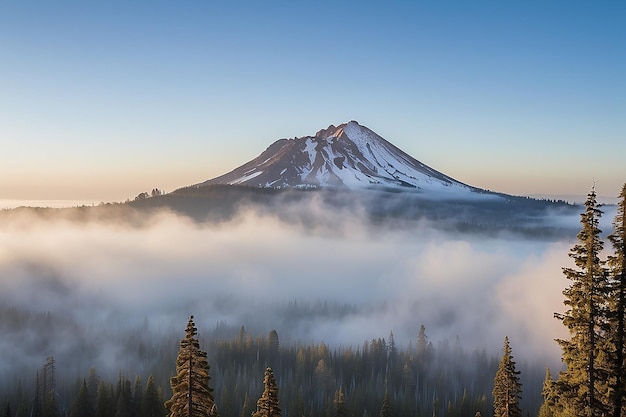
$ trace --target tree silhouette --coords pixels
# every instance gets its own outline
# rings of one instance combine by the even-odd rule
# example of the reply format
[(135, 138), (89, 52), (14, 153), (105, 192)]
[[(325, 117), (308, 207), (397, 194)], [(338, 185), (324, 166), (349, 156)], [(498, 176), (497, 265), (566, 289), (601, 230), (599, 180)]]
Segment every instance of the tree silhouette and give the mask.
[(613, 223), (614, 228), (613, 232), (609, 237), (615, 253), (607, 258), (610, 271), (611, 287), (611, 335), (613, 355), (613, 365), (612, 372), (615, 376), (613, 386), (613, 417), (621, 417), (625, 393), (625, 383), (624, 376), (626, 369), (624, 362), (626, 345), (626, 332), (625, 328), (626, 310), (626, 184), (624, 184), (620, 194), (616, 217)]
[(142, 395), (141, 412), (143, 417), (163, 417), (166, 415), (166, 411), (163, 405), (162, 398), (157, 388), (154, 383), (154, 379), (151, 374), (148, 378), (145, 391), (143, 397)]
[(381, 406), (379, 413), (379, 417), (392, 417), (393, 415), (391, 410), (391, 406), (390, 402), (388, 389), (385, 389), (384, 397)]
[(94, 414), (94, 410), (89, 397), (87, 385), (86, 380), (84, 380), (80, 388), (78, 395), (71, 408), (70, 417), (92, 417)]
[(349, 412), (345, 403), (345, 396), (343, 391), (343, 387), (340, 387), (335, 394), (335, 398), (333, 402), (334, 408), (334, 417), (349, 417)]
[(261, 396), (257, 402), (257, 411), (253, 413), (253, 417), (281, 417), (282, 415), (278, 398), (279, 392), (272, 369), (268, 367), (265, 371), (264, 378), (264, 390)]
[(164, 404), (170, 411), (169, 417), (216, 417), (217, 413), (212, 392), (214, 390), (209, 386), (210, 378), (206, 352), (200, 350), (199, 342), (196, 337), (197, 329), (191, 315), (187, 325), (185, 338), (181, 340), (180, 347), (176, 362), (176, 376), (172, 377), (170, 382), (173, 393), (171, 399)]
[(582, 230), (577, 234), (578, 242), (571, 249), (569, 255), (574, 261), (576, 268), (563, 268), (564, 275), (571, 281), (571, 285), (562, 292), (565, 297), (564, 303), (568, 309), (565, 313), (555, 315), (568, 329), (572, 338), (568, 340), (557, 340), (562, 349), (562, 359), (567, 368), (560, 374), (555, 386), (559, 400), (559, 406), (567, 413), (591, 417), (605, 415), (607, 411), (608, 381), (603, 372), (611, 366), (607, 363), (606, 329), (607, 313), (606, 302), (609, 296), (608, 275), (604, 267), (605, 262), (600, 259), (600, 254), (603, 248), (603, 242), (600, 237), (599, 220), (602, 214), (596, 199), (596, 191), (592, 189), (585, 203), (585, 211), (581, 215)]
[(504, 338), (504, 352), (494, 379), (493, 398), (494, 396), (494, 417), (521, 417), (522, 413), (518, 403), (521, 398), (521, 384), (518, 376), (520, 372), (515, 370), (515, 363), (512, 356), (508, 337)]

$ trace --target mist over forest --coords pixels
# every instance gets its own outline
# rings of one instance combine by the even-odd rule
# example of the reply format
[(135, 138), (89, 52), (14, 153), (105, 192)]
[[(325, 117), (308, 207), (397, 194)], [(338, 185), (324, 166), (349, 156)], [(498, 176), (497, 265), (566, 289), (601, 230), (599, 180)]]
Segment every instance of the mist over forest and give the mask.
[[(434, 346), (455, 342), (467, 352), (485, 351), (489, 357), (499, 357), (504, 337), (508, 336), (520, 366), (535, 378), (527, 392), (537, 396), (546, 366), (558, 371), (560, 353), (554, 339), (565, 336), (563, 327), (552, 314), (563, 310), (562, 290), (568, 285), (560, 269), (571, 264), (567, 254), (574, 241), (581, 207), (552, 207), (539, 213), (516, 213), (517, 218), (542, 227), (522, 230), (518, 227), (480, 226), (479, 222), (445, 214), (455, 206), (441, 204), (440, 219), (372, 216), (383, 207), (398, 206), (394, 199), (380, 200), (376, 209), (361, 203), (341, 204), (313, 193), (293, 199), (273, 200), (272, 205), (241, 204), (226, 216), (200, 218), (155, 198), (149, 208), (146, 201), (92, 208), (7, 210), (0, 213), (0, 315), (1, 393), (9, 391), (20, 378), (27, 386), (48, 356), (56, 357), (60, 380), (75, 381), (93, 368), (109, 379), (122, 370), (130, 374), (154, 373), (164, 364), (138, 358), (138, 348), (159, 350), (158, 358), (172, 357), (171, 369), (159, 369), (164, 389), (174, 367), (173, 361), (187, 318), (193, 314), (211, 358), (210, 343), (235, 337), (243, 325), (248, 334), (258, 336), (276, 329), (282, 346), (328, 345), (331, 349), (357, 348), (365, 342), (394, 335), (396, 346), (404, 350), (415, 344), (419, 326), (424, 325)], [(609, 206), (604, 217), (607, 233), (613, 214)]]

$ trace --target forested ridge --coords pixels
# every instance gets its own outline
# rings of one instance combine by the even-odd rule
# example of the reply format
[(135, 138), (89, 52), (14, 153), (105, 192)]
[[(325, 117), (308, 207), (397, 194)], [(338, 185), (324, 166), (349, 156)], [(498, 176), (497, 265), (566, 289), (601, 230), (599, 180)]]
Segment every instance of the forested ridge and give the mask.
[[(268, 366), (272, 368), (278, 385), (283, 416), (334, 416), (334, 400), (339, 390), (343, 393), (346, 408), (351, 416), (378, 416), (386, 391), (393, 416), (431, 416), (436, 410), (439, 416), (491, 415), (493, 381), (500, 359), (497, 355), (489, 355), (485, 348), (465, 349), (460, 340), (431, 342), (423, 326), (416, 331), (416, 338), (403, 347), (396, 345), (393, 334), (365, 341), (359, 346), (330, 346), (324, 343), (280, 343), (278, 332), (273, 330), (266, 335), (252, 335), (242, 326), (238, 330), (220, 322), (213, 330), (202, 330), (199, 339), (207, 354), (215, 400), (221, 416), (250, 417), (263, 390), (263, 376)], [(154, 396), (154, 390), (158, 389), (160, 405), (171, 396), (170, 379), (173, 375), (180, 333), (156, 337), (148, 333), (146, 325), (116, 336), (131, 360), (116, 370), (92, 368), (79, 372), (77, 363), (54, 360), (54, 384), (44, 380), (44, 369), (48, 368), (47, 379), (51, 378), (48, 358), (35, 359), (3, 383), (1, 397), (10, 408), (14, 417), (32, 415), (33, 410), (43, 416), (70, 415), (84, 384), (95, 415), (106, 417), (143, 416), (141, 403)], [(525, 365), (527, 400), (523, 406), (534, 414), (542, 402), (540, 395), (543, 367)], [(65, 335), (68, 330), (80, 332), (80, 325), (59, 319), (49, 314), (39, 314), (7, 309), (14, 318), (20, 316), (34, 326), (54, 326)], [(55, 398), (55, 414), (45, 405), (45, 398)], [(76, 361), (84, 368), (89, 362), (77, 351)]]
[(151, 214), (167, 211), (186, 217), (200, 223), (217, 223), (230, 221), (246, 210), (253, 210), (260, 214), (275, 216), (288, 223), (314, 227), (329, 220), (315, 210), (321, 204), (326, 212), (344, 212), (359, 216), (371, 226), (378, 226), (384, 229), (414, 227), (421, 221), (427, 221), (440, 230), (455, 233), (495, 236), (505, 232), (528, 238), (555, 239), (574, 236), (577, 231), (568, 226), (555, 224), (550, 221), (553, 215), (577, 215), (581, 205), (567, 203), (562, 200), (548, 200), (494, 193), (486, 191), (473, 193), (473, 198), (443, 199), (431, 198), (419, 192), (401, 191), (391, 189), (354, 191), (325, 189), (286, 189), (264, 188), (236, 185), (207, 185), (185, 187), (166, 194), (155, 188), (151, 193), (143, 192), (131, 199), (118, 203), (102, 203), (98, 205), (59, 209), (26, 207), (0, 211), (0, 217), (10, 221), (21, 215), (26, 214), (49, 220), (68, 219), (74, 222), (88, 222), (93, 220), (110, 221), (138, 227), (144, 225)]

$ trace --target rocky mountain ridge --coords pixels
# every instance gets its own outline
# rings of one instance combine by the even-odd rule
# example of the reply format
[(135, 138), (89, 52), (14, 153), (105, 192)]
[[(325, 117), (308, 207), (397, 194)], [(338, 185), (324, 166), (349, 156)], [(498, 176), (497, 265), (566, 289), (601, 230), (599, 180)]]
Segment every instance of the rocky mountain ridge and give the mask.
[(351, 121), (337, 126), (331, 125), (311, 136), (289, 139), (279, 139), (254, 159), (228, 173), (195, 185), (200, 186), (217, 184), (242, 185), (264, 188), (326, 188), (330, 187), (354, 189), (373, 188), (386, 188), (409, 189), (450, 194), (466, 194), (476, 191), (482, 191), (454, 179), (424, 164), (401, 150), (371, 130), (355, 121)]

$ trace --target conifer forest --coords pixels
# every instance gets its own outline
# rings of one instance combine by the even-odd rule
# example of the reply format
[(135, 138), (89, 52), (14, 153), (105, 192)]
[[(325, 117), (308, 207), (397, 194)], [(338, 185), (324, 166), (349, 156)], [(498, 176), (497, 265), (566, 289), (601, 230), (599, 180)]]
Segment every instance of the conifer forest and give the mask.
[[(185, 416), (242, 417), (473, 417), (477, 416), (618, 417), (626, 415), (626, 316), (626, 184), (619, 198), (612, 230), (601, 230), (598, 224), (603, 212), (592, 189), (580, 215), (580, 230), (568, 254), (571, 262), (561, 267), (569, 286), (563, 288), (563, 308), (542, 320), (562, 323), (565, 336), (545, 340), (561, 350), (561, 367), (552, 367), (525, 359), (523, 339), (502, 333), (500, 346), (475, 346), (458, 337), (438, 340), (430, 337), (431, 332), (438, 334), (436, 326), (426, 326), (416, 316), (413, 337), (398, 344), (391, 329), (369, 340), (356, 340), (351, 344), (333, 344), (318, 340), (295, 339), (278, 327), (265, 329), (243, 323), (216, 321), (188, 310), (188, 322), (165, 328), (154, 325), (157, 319), (146, 316), (141, 324), (113, 333), (104, 328), (96, 339), (73, 318), (47, 311), (8, 305), (0, 307), (0, 334), (29, 359), (21, 364), (0, 363), (0, 398), (4, 417), (181, 417)], [(332, 302), (292, 303), (284, 307), (283, 314), (345, 317), (355, 313), (350, 306)], [(40, 353), (54, 351), (54, 345), (62, 343), (70, 347), (62, 357)], [(49, 332), (50, 340), (24, 339), (24, 328), (32, 335)], [(104, 357), (99, 345), (111, 346)]]

